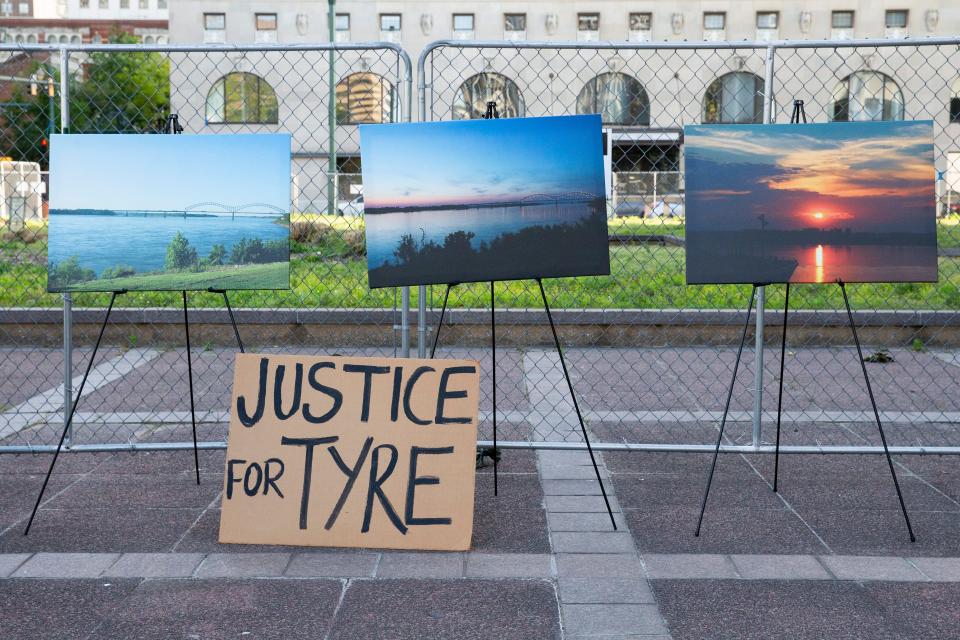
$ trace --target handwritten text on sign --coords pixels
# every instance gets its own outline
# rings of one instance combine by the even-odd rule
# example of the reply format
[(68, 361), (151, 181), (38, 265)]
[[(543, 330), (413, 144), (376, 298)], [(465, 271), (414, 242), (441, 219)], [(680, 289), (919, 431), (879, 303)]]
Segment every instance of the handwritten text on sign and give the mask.
[(333, 546), (464, 550), (469, 548), (472, 530), (479, 375), (476, 361), (396, 359), (238, 354), (236, 361), (220, 530), (220, 542)]

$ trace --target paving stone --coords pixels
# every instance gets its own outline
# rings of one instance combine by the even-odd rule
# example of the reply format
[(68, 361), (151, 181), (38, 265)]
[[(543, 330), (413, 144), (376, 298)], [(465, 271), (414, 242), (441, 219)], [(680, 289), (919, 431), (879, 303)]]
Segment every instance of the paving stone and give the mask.
[(31, 554), (27, 553), (15, 553), (11, 554), (0, 554), (0, 579), (8, 576), (25, 562), (29, 558)]
[(864, 556), (820, 556), (820, 559), (837, 579), (846, 580), (869, 581), (873, 580), (896, 581), (927, 581), (926, 577), (902, 558), (894, 557)]
[(24, 577), (45, 578), (84, 578), (97, 577), (118, 559), (119, 554), (99, 553), (37, 553), (16, 570), (11, 577), (20, 578)]
[(284, 553), (214, 553), (208, 555), (196, 571), (196, 577), (201, 578), (232, 578), (255, 577), (276, 577), (282, 575), (287, 565), (290, 561), (290, 554)]
[(605, 637), (610, 634), (665, 634), (670, 633), (663, 621), (656, 605), (634, 604), (562, 604), (562, 608), (565, 632), (573, 636), (580, 635), (601, 635)]
[[(549, 580), (361, 580), (351, 582), (345, 593), (329, 634), (329, 640), (423, 640), (434, 639), (467, 640), (557, 640), (562, 637), (554, 587)], [(257, 636), (276, 638), (288, 639), (282, 636)], [(324, 638), (323, 633), (310, 638)]]
[(205, 554), (197, 553), (125, 553), (115, 563), (103, 572), (103, 576), (119, 577), (168, 578), (191, 577), (203, 559)]
[(652, 579), (684, 578), (689, 579), (713, 579), (734, 578), (738, 577), (735, 567), (727, 556), (716, 554), (644, 554), (644, 562), (648, 576)]
[(105, 622), (89, 635), (76, 635), (73, 639), (106, 640), (134, 639), (139, 640), (315, 640), (327, 634), (343, 589), (339, 580), (218, 579), (214, 580), (183, 579), (143, 580), (129, 597), (107, 614)]
[[(549, 495), (544, 497), (547, 513), (572, 512), (582, 513), (597, 512), (607, 513), (606, 504), (601, 496), (553, 496)], [(620, 511), (618, 503), (614, 497), (610, 497), (610, 507), (615, 513)]]
[(307, 552), (294, 554), (284, 575), (296, 577), (372, 577), (375, 573), (380, 554), (374, 553), (340, 552)]
[(644, 577), (644, 570), (638, 557), (633, 554), (574, 554), (558, 554), (556, 558), (558, 574), (563, 578), (621, 578)]
[[(100, 579), (6, 579), (0, 581), (0, 638), (7, 640), (86, 640), (110, 612), (125, 605), (126, 599), (140, 581), (119, 579), (107, 581)], [(113, 640), (124, 638), (135, 638), (143, 640), (143, 635), (137, 634), (128, 636), (114, 636)]]
[(376, 574), (378, 578), (458, 578), (463, 576), (464, 570), (464, 555), (459, 553), (415, 553), (383, 552), (380, 561)]
[(602, 495), (599, 484), (595, 479), (585, 480), (563, 479), (545, 480), (542, 482), (544, 495)]
[[(898, 621), (887, 616), (876, 597), (861, 585), (853, 582), (828, 581), (692, 580), (651, 580), (659, 608), (676, 640), (918, 640), (931, 640), (938, 636), (907, 633)], [(913, 586), (928, 586), (921, 583), (870, 583), (878, 587), (897, 589), (906, 584)], [(948, 623), (940, 629), (950, 629)]]
[[(587, 480), (591, 479), (596, 481), (596, 474), (592, 466), (574, 465), (549, 465), (540, 467), (540, 477), (545, 480), (559, 480), (564, 479), (577, 480), (575, 479)], [(607, 483), (609, 478), (609, 473), (601, 467), (600, 474), (602, 479)]]
[(774, 579), (797, 580), (801, 579), (828, 580), (833, 578), (814, 557), (807, 555), (731, 555), (730, 557), (741, 577), (745, 579)]
[(467, 555), (466, 572), (466, 577), (531, 578), (540, 578), (551, 577), (555, 575), (551, 556), (547, 554), (491, 554), (471, 553)]
[[(567, 512), (547, 513), (547, 521), (551, 532), (571, 532), (592, 531), (603, 532), (614, 531), (608, 514), (605, 510), (601, 512)], [(628, 531), (626, 521), (621, 513), (614, 512), (614, 519), (619, 531)]]
[(551, 534), (554, 553), (631, 553), (635, 552), (633, 540), (629, 533), (622, 531), (617, 532), (610, 531), (606, 532), (555, 532)]
[(933, 581), (942, 582), (953, 582), (960, 581), (960, 558), (908, 558), (909, 562), (916, 566), (919, 570)]
[(590, 466), (592, 470), (592, 464), (588, 451), (582, 451), (542, 450), (537, 452), (537, 457), (541, 467), (548, 466)]
[(558, 579), (560, 602), (567, 604), (651, 604), (655, 603), (652, 591), (647, 581), (641, 578), (567, 578), (562, 576)]

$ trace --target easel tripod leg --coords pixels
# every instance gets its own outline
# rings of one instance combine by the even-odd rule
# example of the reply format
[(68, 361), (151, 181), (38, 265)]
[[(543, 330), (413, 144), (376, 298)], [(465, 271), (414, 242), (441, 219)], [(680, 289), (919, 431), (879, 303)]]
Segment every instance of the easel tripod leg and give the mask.
[(118, 294), (124, 292), (113, 292), (112, 296), (101, 327), (99, 334), (76, 396), (70, 409), (67, 420), (64, 425), (59, 442), (33, 509), (27, 525), (24, 531), (24, 536), (28, 535), (44, 494), (53, 470), (64, 443), (66, 435), (69, 430), (88, 378), (104, 335), (114, 303)]
[(230, 304), (226, 290), (222, 290), (221, 293), (223, 296), (225, 303), (239, 348), (241, 353), (245, 353), (244, 347), (239, 332), (232, 308)]
[(868, 374), (852, 313), (845, 287), (843, 280), (838, 280), (843, 296), (848, 317), (865, 381), (868, 393), (872, 406), (882, 444), (896, 491), (899, 502), (906, 524), (911, 542), (917, 542), (915, 537), (908, 514), (891, 457)]
[(790, 287), (789, 282), (786, 285), (781, 350), (780, 371), (778, 399), (775, 454), (775, 463), (773, 485), (773, 492), (778, 492), (778, 478), (781, 420), (782, 400), (785, 360), (785, 349), (787, 329), (787, 318), (789, 306), (789, 295)]
[(188, 378), (191, 416), (196, 479), (197, 484), (200, 485), (199, 463), (194, 398), (192, 360), (187, 307), (187, 293), (184, 289), (182, 292), (183, 306), (183, 314), (186, 344), (186, 350), (188, 365)]
[(537, 278), (537, 281), (550, 326), (562, 369), (579, 422), (581, 430), (603, 498), (606, 507), (614, 530), (618, 529), (612, 510), (590, 441), (567, 367), (561, 346), (541, 279)]
[(737, 373), (745, 342), (752, 309), (758, 285), (754, 285), (751, 294), (744, 326), (728, 393), (721, 423), (716, 442), (715, 449), (707, 482), (702, 501), (701, 508), (695, 534), (698, 538), (699, 535), (718, 457), (720, 447), (736, 380)]
[(434, 339), (430, 354), (430, 359), (433, 359), (437, 348), (440, 332), (448, 302), (450, 291), (453, 285), (448, 284), (445, 291), (444, 298), (439, 321), (434, 332)]

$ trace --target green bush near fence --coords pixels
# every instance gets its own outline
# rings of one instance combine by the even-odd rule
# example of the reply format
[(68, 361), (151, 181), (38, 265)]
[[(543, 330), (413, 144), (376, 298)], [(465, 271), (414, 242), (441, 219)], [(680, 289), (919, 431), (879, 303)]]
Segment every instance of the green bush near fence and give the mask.
[[(682, 240), (685, 231), (680, 220), (667, 219), (618, 218), (610, 222), (610, 234), (643, 241), (613, 240), (610, 247), (611, 277), (564, 278), (545, 282), (553, 307), (581, 309), (695, 309), (742, 308), (749, 295), (749, 286), (685, 286), (683, 246), (635, 236), (671, 236)], [(314, 308), (390, 308), (399, 297), (393, 289), (368, 290), (361, 218), (300, 214), (291, 220), (291, 291), (239, 291), (231, 294), (231, 301), (238, 307), (266, 308), (289, 307)], [(60, 295), (46, 293), (46, 228), (31, 222), (22, 232), (0, 235), (0, 307), (60, 307)], [(940, 282), (933, 284), (850, 285), (852, 302), (858, 309), (910, 309), (955, 310), (960, 307), (960, 256), (940, 257)], [(837, 309), (843, 304), (837, 288), (796, 284), (791, 293), (792, 309)], [(497, 306), (508, 308), (540, 307), (539, 291), (533, 282), (498, 283)], [(489, 284), (460, 285), (449, 303), (455, 307), (483, 307), (489, 305)], [(118, 305), (127, 307), (174, 306), (180, 303), (177, 293), (130, 293)], [(938, 234), (941, 249), (947, 252), (960, 248), (960, 217), (955, 216), (939, 221)], [(75, 306), (106, 306), (110, 294), (74, 293)], [(193, 292), (190, 305), (201, 307), (220, 307), (223, 301), (219, 296)], [(769, 305), (782, 304), (782, 287), (770, 287)], [(442, 287), (432, 287), (432, 304), (441, 304)], [(417, 289), (411, 292), (416, 306)]]

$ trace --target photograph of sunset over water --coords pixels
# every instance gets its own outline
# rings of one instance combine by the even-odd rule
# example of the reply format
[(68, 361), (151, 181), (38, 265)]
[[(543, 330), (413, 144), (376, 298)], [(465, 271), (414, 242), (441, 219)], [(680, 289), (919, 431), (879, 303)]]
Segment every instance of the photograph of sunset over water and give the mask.
[(393, 124), (360, 125), (369, 286), (378, 287), (596, 275), (610, 273), (601, 120), (599, 115), (568, 116)]
[(937, 252), (932, 121), (764, 125), (694, 126), (685, 127), (686, 197), (686, 278), (688, 284), (731, 283), (933, 282), (937, 280)]

